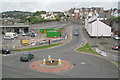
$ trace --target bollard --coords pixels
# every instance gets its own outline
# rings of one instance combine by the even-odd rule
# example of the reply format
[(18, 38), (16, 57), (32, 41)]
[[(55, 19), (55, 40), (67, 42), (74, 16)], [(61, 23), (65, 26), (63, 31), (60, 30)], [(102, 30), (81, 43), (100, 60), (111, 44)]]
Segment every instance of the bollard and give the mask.
[(61, 59), (58, 59), (58, 64), (61, 64)]
[(44, 58), (43, 60), (43, 64), (46, 64), (46, 60)]
[(49, 62), (51, 60), (51, 56), (49, 54), (48, 58)]

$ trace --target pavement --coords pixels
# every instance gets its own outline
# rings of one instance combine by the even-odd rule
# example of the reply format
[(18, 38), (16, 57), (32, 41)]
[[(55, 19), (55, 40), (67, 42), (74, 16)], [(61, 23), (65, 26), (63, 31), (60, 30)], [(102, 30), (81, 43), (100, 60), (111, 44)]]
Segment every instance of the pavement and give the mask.
[[(36, 57), (29, 62), (22, 62), (19, 60), (21, 55), (24, 53), (16, 54), (18, 55), (8, 56), (3, 56), (2, 59), (2, 77), (5, 78), (118, 78), (118, 67), (111, 62), (103, 58), (91, 55), (85, 54), (78, 52), (74, 51), (74, 49), (78, 47), (81, 43), (83, 43), (82, 35), (81, 34), (78, 36), (76, 36), (72, 35), (72, 40), (68, 43), (64, 45), (57, 47), (54, 48), (41, 50), (33, 51), (32, 52), (35, 56)], [(61, 58), (63, 60), (69, 61), (70, 63), (76, 65), (73, 68), (67, 71), (62, 72), (58, 73), (45, 73), (34, 71), (30, 68), (29, 67), (29, 66), (32, 62), (44, 59), (44, 58), (49, 55), (51, 55), (53, 59), (54, 58)], [(73, 35), (74, 31), (78, 31), (80, 33), (80, 29), (81, 29), (80, 25), (73, 24), (69, 24), (73, 27), (73, 31), (72, 33)]]

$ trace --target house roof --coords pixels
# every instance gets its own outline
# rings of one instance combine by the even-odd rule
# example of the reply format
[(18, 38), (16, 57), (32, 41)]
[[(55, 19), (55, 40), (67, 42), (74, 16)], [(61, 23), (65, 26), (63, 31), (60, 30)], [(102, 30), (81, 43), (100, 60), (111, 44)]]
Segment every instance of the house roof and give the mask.
[(99, 14), (98, 12), (99, 18), (110, 18), (112, 15), (108, 13), (103, 12), (99, 12)]

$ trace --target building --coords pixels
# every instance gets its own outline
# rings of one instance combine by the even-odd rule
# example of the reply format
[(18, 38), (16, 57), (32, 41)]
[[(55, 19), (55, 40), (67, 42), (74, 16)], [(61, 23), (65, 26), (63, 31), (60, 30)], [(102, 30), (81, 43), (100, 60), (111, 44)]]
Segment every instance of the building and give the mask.
[(45, 14), (41, 14), (41, 15), (43, 19), (54, 20), (56, 19), (54, 14), (52, 13), (49, 13)]
[(103, 12), (99, 12), (96, 14), (100, 15), (98, 17), (98, 19), (102, 21), (102, 20), (106, 20), (110, 18), (111, 17), (113, 16), (109, 13)]
[(96, 7), (86, 8), (82, 7), (84, 8), (72, 8), (68, 11), (64, 11), (66, 12), (63, 14), (68, 15), (72, 18), (70, 19), (84, 19), (86, 15), (90, 14), (88, 15), (90, 15), (94, 13), (103, 12), (103, 8), (101, 7)]
[(99, 15), (95, 16), (97, 15), (94, 15), (90, 18), (85, 19), (85, 28), (88, 34), (92, 37), (97, 37), (95, 36), (102, 37), (100, 36), (109, 37), (111, 36), (111, 27), (100, 21), (98, 18)]
[(20, 23), (15, 23), (12, 25), (0, 25), (0, 27), (3, 33), (10, 32), (18, 32), (16, 33), (24, 32), (28, 32), (29, 30), (29, 25), (28, 24)]

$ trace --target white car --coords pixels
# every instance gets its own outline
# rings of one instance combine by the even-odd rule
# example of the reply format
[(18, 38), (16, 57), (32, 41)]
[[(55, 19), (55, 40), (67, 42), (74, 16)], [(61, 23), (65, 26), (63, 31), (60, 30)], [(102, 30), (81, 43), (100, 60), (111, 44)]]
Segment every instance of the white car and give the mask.
[(26, 36), (26, 34), (24, 33), (22, 33), (22, 36)]
[(119, 40), (120, 38), (118, 35), (114, 35), (114, 37), (113, 38), (117, 40)]
[(13, 34), (15, 38), (18, 38), (18, 34), (16, 33), (14, 34)]

